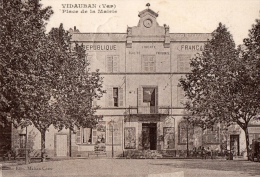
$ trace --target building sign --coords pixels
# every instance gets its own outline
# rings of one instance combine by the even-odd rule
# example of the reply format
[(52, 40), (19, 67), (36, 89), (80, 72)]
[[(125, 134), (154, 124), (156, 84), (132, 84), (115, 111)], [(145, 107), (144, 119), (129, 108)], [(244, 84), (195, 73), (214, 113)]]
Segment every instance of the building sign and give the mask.
[(113, 44), (114, 45), (104, 44), (106, 45), (98, 44), (88, 44), (90, 45), (85, 45), (86, 49), (86, 51), (115, 51), (117, 50), (117, 46)]
[(180, 51), (203, 51), (204, 49), (204, 45), (197, 45), (188, 44), (184, 45), (180, 45), (176, 48)]
[(124, 134), (125, 138), (124, 136), (125, 142), (124, 140), (125, 144), (125, 149), (135, 149), (136, 147), (136, 132), (135, 127), (125, 127), (124, 132)]
[(164, 127), (163, 129), (164, 145), (164, 149), (174, 149), (175, 145), (175, 140), (174, 127)]

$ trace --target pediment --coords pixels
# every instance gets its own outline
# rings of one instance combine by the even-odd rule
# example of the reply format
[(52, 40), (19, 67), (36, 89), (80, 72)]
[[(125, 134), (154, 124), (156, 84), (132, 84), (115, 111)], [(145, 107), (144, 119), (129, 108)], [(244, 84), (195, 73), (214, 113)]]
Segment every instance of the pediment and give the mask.
[(152, 10), (148, 8), (149, 9), (142, 10), (144, 11), (139, 12), (138, 17), (142, 17), (141, 18), (149, 14), (150, 15), (154, 16), (154, 18), (158, 17), (158, 13), (157, 13)]
[(140, 12), (139, 13), (138, 15), (140, 18), (137, 26), (132, 27), (128, 27), (127, 32), (128, 32), (128, 36), (162, 36), (166, 35), (169, 30), (169, 27), (165, 25), (166, 26), (160, 26), (157, 21), (158, 13), (157, 13), (152, 10), (148, 8)]

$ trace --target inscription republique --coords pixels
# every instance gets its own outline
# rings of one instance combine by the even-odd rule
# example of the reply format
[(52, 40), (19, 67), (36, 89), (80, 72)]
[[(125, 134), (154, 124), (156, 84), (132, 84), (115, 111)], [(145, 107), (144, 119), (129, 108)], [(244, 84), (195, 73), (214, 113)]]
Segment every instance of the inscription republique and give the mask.
[(86, 46), (86, 51), (113, 51), (117, 50), (117, 46), (115, 45), (86, 45), (85, 48)]

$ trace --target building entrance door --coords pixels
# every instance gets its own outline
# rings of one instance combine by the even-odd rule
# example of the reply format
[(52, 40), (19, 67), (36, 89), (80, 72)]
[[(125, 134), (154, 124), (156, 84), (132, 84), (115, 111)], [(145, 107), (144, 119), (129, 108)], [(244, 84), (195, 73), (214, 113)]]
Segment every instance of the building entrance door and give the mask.
[(230, 149), (233, 150), (234, 154), (235, 155), (239, 155), (239, 135), (230, 135)]
[(67, 135), (57, 135), (56, 138), (56, 152), (57, 156), (61, 157), (63, 156), (67, 156), (67, 150), (68, 152), (67, 147)]
[(143, 123), (142, 126), (142, 145), (144, 150), (156, 150), (157, 142), (157, 124), (155, 123)]

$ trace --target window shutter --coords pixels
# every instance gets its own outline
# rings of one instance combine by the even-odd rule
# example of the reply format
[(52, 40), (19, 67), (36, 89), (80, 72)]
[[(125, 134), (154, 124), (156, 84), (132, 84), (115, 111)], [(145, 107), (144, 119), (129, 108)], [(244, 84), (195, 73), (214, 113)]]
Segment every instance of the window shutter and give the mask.
[(97, 100), (93, 100), (92, 103), (92, 105), (93, 107), (97, 107)]
[(77, 127), (76, 134), (76, 144), (80, 144), (81, 142), (81, 135), (80, 130), (82, 129), (78, 128)]
[(122, 122), (120, 121), (119, 120), (116, 124), (116, 129), (115, 136), (116, 134), (115, 139), (116, 144), (121, 144), (122, 132), (122, 128), (121, 130), (122, 126)]
[(139, 86), (138, 91), (138, 113), (142, 113), (143, 99), (143, 87), (141, 86)]
[(183, 54), (179, 54), (181, 55), (177, 55), (178, 65), (178, 72), (189, 72), (190, 70), (190, 63), (191, 55)]
[(96, 129), (92, 129), (92, 144), (95, 144), (97, 141), (97, 129), (95, 128)]
[(113, 57), (111, 56), (107, 56), (107, 72), (113, 72)]
[(144, 66), (143, 71), (148, 72), (149, 70), (149, 62), (147, 57), (145, 56), (144, 55), (143, 62), (143, 68)]
[(155, 90), (155, 113), (158, 113), (158, 108), (159, 110), (158, 105), (158, 87), (156, 87)]
[(123, 107), (124, 106), (123, 103), (124, 103), (123, 100), (123, 88), (119, 88), (119, 107)]
[(87, 63), (91, 64), (93, 56), (91, 55), (86, 55), (85, 58), (86, 65)]
[(179, 55), (178, 62), (178, 72), (184, 72), (184, 65), (183, 58), (180, 56)]
[(107, 132), (108, 136), (107, 143), (110, 144), (112, 143), (112, 130), (113, 132), (112, 127), (114, 126), (110, 125), (113, 123), (108, 123), (107, 128), (108, 126), (108, 134)]
[(106, 101), (107, 107), (113, 107), (113, 88), (111, 86), (107, 86), (106, 93), (107, 91)]
[(150, 62), (149, 60), (150, 68), (150, 72), (155, 72), (155, 57), (154, 56), (150, 56)]
[(183, 105), (185, 102), (185, 94), (184, 90), (180, 87), (178, 87), (178, 106), (183, 107)]
[(113, 72), (119, 72), (119, 57), (117, 56), (113, 56)]
[(185, 64), (184, 68), (185, 72), (190, 72), (190, 60), (188, 58), (185, 63)]
[(120, 137), (119, 136), (115, 136), (114, 139), (114, 143), (117, 144), (121, 144), (120, 141)]

